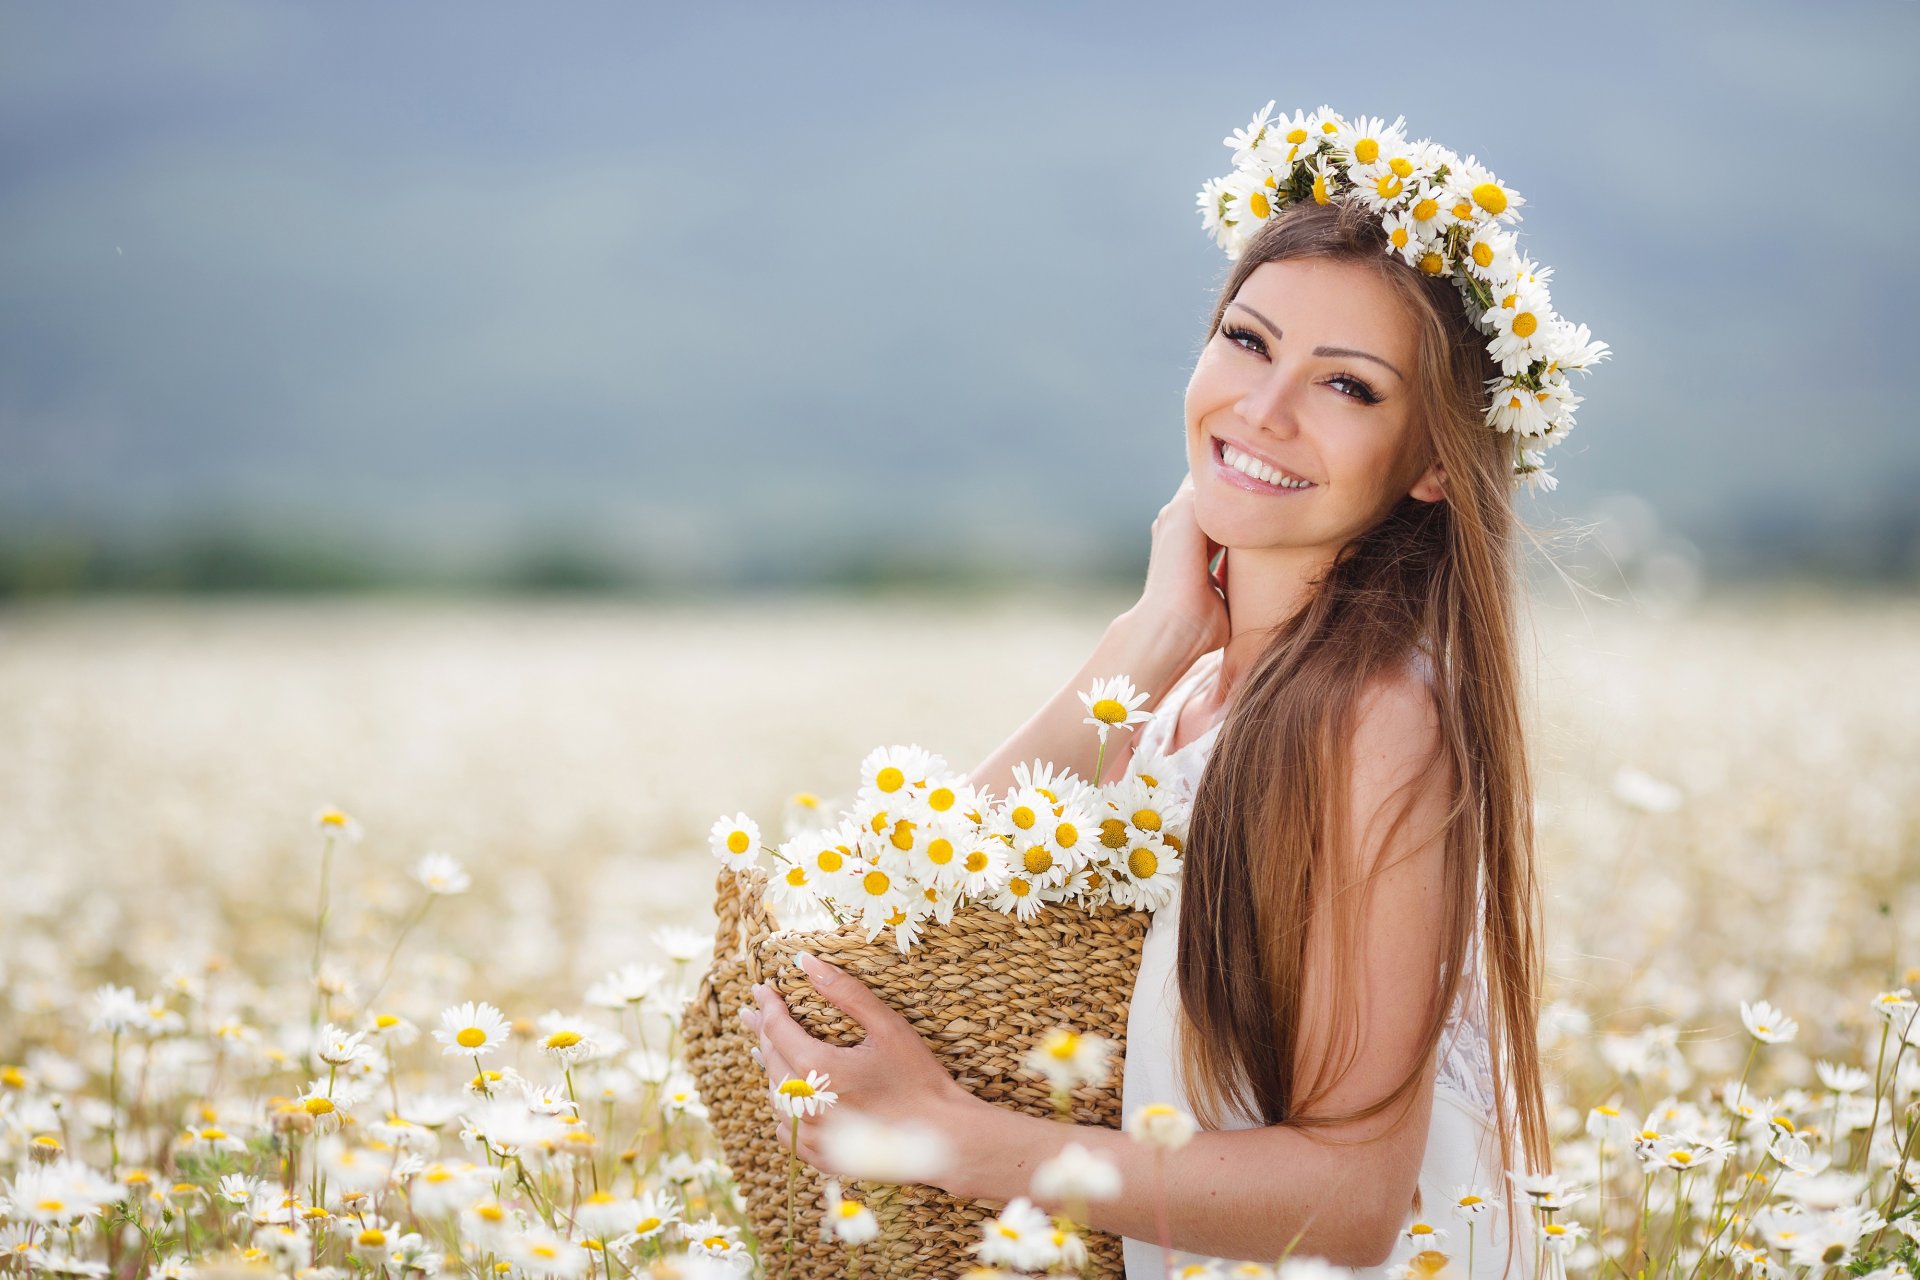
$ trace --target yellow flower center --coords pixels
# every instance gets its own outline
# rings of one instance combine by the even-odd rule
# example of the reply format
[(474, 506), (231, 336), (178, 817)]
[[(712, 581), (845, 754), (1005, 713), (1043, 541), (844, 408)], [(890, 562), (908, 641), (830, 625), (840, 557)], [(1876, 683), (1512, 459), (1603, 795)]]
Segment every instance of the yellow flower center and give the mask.
[(964, 864), (967, 871), (977, 873), (986, 869), (990, 862), (989, 855), (979, 849), (968, 853)]
[(943, 837), (930, 841), (926, 852), (928, 859), (936, 865), (946, 865), (951, 862), (955, 852), (952, 842)]
[(885, 893), (890, 887), (890, 878), (883, 872), (876, 869), (868, 872), (863, 878), (862, 883), (864, 890), (873, 896), (879, 896)]
[(834, 849), (828, 849), (820, 852), (816, 859), (816, 863), (821, 870), (828, 872), (839, 871), (843, 865), (844, 860), (840, 852)]
[[(1257, 219), (1264, 220), (1270, 216), (1272, 209), (1271, 201), (1263, 189), (1256, 187), (1246, 197), (1248, 212)], [(1102, 710), (1109, 707), (1120, 707), (1118, 703), (1110, 699), (1104, 699), (1094, 705), (1093, 712), (1096, 717), (1108, 723), (1118, 723), (1125, 719), (1125, 711), (1122, 707), (1116, 720)]]
[(367, 1228), (359, 1233), (356, 1237), (356, 1244), (366, 1247), (380, 1247), (385, 1245), (386, 1241), (385, 1233), (377, 1228)]
[(1148, 879), (1157, 873), (1158, 861), (1154, 853), (1146, 847), (1140, 847), (1133, 850), (1128, 856), (1128, 870), (1137, 879)]
[(1375, 183), (1376, 193), (1380, 198), (1390, 200), (1399, 196), (1404, 191), (1404, 183), (1396, 176), (1390, 173), (1381, 176)]
[(1442, 255), (1434, 251), (1429, 251), (1423, 254), (1419, 262), (1419, 267), (1422, 272), (1431, 275), (1438, 275), (1444, 273), (1445, 265)]
[(890, 837), (892, 845), (903, 851), (911, 850), (914, 846), (915, 841), (914, 832), (916, 828), (914, 823), (905, 819), (900, 819), (895, 825)]
[(927, 801), (929, 807), (936, 811), (943, 812), (952, 808), (957, 801), (956, 795), (950, 788), (940, 787), (928, 794)]
[(1064, 849), (1072, 848), (1079, 842), (1080, 834), (1076, 826), (1071, 823), (1062, 823), (1057, 825), (1054, 835), (1054, 842)]
[(573, 1047), (579, 1044), (583, 1038), (579, 1032), (571, 1030), (561, 1030), (550, 1035), (545, 1042), (546, 1047), (552, 1049), (561, 1049)]
[(1478, 184), (1472, 188), (1471, 195), (1474, 202), (1491, 214), (1497, 215), (1505, 211), (1508, 205), (1508, 197), (1502, 188), (1496, 183), (1487, 182)]
[(858, 1217), (864, 1206), (858, 1201), (843, 1199), (836, 1207), (837, 1215), (843, 1219), (852, 1219)]
[(1471, 254), (1475, 263), (1484, 269), (1490, 267), (1494, 258), (1494, 252), (1491, 245), (1483, 241), (1473, 243)]
[(1411, 211), (1412, 217), (1418, 221), (1428, 221), (1436, 217), (1439, 211), (1437, 202), (1430, 197), (1426, 197), (1416, 202)]
[(1404, 249), (1409, 242), (1410, 237), (1405, 227), (1396, 227), (1390, 235), (1391, 241), (1396, 248)]
[(1362, 164), (1372, 164), (1378, 159), (1379, 151), (1379, 142), (1372, 138), (1362, 138), (1355, 143), (1352, 154), (1355, 160)]
[(1403, 179), (1410, 177), (1413, 171), (1413, 166), (1411, 161), (1404, 157), (1397, 156), (1389, 161), (1389, 168), (1399, 177)]
[(1532, 312), (1521, 312), (1515, 318), (1512, 325), (1512, 329), (1515, 335), (1521, 337), (1530, 337), (1537, 329), (1537, 319)]
[(889, 766), (883, 768), (876, 773), (875, 783), (876, 787), (883, 792), (891, 793), (898, 790), (905, 785), (906, 780), (903, 772), (898, 767)]
[(322, 1096), (306, 1098), (302, 1105), (307, 1113), (313, 1115), (323, 1115), (333, 1113), (336, 1109), (334, 1104), (329, 1098)]
[(1312, 196), (1316, 203), (1326, 205), (1330, 203), (1330, 198), (1325, 174), (1321, 173), (1315, 175), (1312, 184)]
[(477, 1027), (468, 1027), (460, 1030), (455, 1037), (456, 1043), (465, 1048), (476, 1048), (485, 1044), (487, 1039), (487, 1032)]
[(807, 874), (804, 868), (797, 866), (787, 869), (784, 878), (788, 884), (795, 887), (804, 886), (807, 882)]
[(1304, 143), (1309, 137), (1308, 131), (1303, 127), (1290, 129), (1284, 136), (1286, 141), (1290, 144), (1296, 146)]
[(1036, 875), (1043, 874), (1052, 868), (1054, 860), (1050, 852), (1043, 846), (1036, 845), (1028, 849), (1023, 858), (1023, 864), (1028, 871)]
[(747, 832), (735, 829), (728, 834), (726, 843), (730, 852), (736, 855), (746, 853), (752, 844)]
[(1036, 814), (1030, 806), (1021, 805), (1015, 807), (1010, 813), (1010, 819), (1016, 827), (1024, 830), (1033, 827), (1038, 819)]
[(1016, 876), (1009, 879), (1008, 886), (1011, 892), (1017, 897), (1025, 897), (1031, 892), (1031, 885), (1025, 879)]
[(650, 1216), (641, 1220), (634, 1228), (635, 1233), (643, 1235), (659, 1228), (662, 1220), (657, 1217)]
[(814, 1088), (806, 1079), (794, 1078), (781, 1083), (778, 1090), (781, 1094), (791, 1097), (814, 1097), (816, 1092)]

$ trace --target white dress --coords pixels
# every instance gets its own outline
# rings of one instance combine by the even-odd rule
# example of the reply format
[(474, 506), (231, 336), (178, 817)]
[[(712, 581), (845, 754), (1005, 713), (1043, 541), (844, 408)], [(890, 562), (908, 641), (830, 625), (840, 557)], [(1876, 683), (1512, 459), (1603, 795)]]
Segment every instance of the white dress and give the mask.
[[(1452, 1010), (1442, 1038), (1429, 1133), (1419, 1177), (1422, 1210), (1416, 1215), (1409, 1209), (1403, 1227), (1421, 1220), (1449, 1232), (1444, 1246), (1462, 1277), (1467, 1277), (1467, 1225), (1450, 1211), (1461, 1186), (1486, 1189), (1496, 1206), (1474, 1224), (1472, 1280), (1496, 1280), (1504, 1269), (1506, 1247), (1505, 1214), (1486, 1023), (1485, 979), (1480, 970), (1477, 922), (1464, 967), (1472, 975)], [(1178, 1077), (1174, 1013), (1179, 996), (1173, 966), (1177, 940), (1180, 898), (1178, 893), (1155, 915), (1144, 941), (1140, 968), (1129, 1008), (1123, 1078), (1123, 1116), (1150, 1102), (1165, 1102), (1192, 1113), (1191, 1104)], [(1217, 649), (1199, 659), (1165, 695), (1153, 719), (1140, 729), (1134, 757), (1146, 752), (1164, 753), (1184, 700), (1217, 674), (1224, 651)], [(1167, 783), (1190, 798), (1221, 726), (1217, 725), (1166, 758), (1173, 774)], [(1164, 1257), (1158, 1241), (1123, 1237), (1127, 1280), (1165, 1280)], [(1385, 1265), (1352, 1271), (1354, 1276), (1380, 1280), (1416, 1250), (1403, 1239)], [(1217, 1263), (1223, 1275), (1234, 1260), (1174, 1250), (1175, 1265)], [(1515, 1276), (1530, 1266), (1531, 1229), (1515, 1253)], [(1260, 1122), (1236, 1110), (1222, 1128), (1259, 1128)]]

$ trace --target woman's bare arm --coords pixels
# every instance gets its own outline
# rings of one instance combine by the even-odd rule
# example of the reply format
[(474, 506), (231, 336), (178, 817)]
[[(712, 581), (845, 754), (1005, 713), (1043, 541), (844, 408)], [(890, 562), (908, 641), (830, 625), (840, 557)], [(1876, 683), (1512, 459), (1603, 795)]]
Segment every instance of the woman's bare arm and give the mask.
[[(1360, 1145), (1333, 1145), (1290, 1125), (1202, 1133), (1164, 1157), (1167, 1212), (1173, 1247), (1219, 1256), (1272, 1261), (1299, 1235), (1295, 1250), (1359, 1268), (1385, 1262), (1409, 1210), (1425, 1151), (1436, 1062), (1430, 1055), (1412, 1104), (1341, 1126), (1338, 1137)], [(1356, 718), (1350, 789), (1352, 855), (1374, 865), (1377, 877), (1362, 913), (1357, 1055), (1320, 1105), (1328, 1114), (1353, 1110), (1387, 1094), (1414, 1062), (1430, 1009), (1443, 942), (1436, 904), (1444, 891), (1442, 841), (1435, 835), (1447, 802), (1445, 779), (1435, 778), (1420, 790), (1392, 843), (1376, 851), (1360, 849), (1368, 819), (1389, 804), (1437, 741), (1437, 721), (1423, 681), (1402, 676), (1370, 691)], [(958, 1095), (941, 1126), (958, 1143), (959, 1159), (941, 1185), (956, 1196), (999, 1203), (1028, 1194), (1035, 1169), (1072, 1140), (1112, 1159), (1122, 1173), (1122, 1196), (1087, 1208), (1090, 1226), (1144, 1240), (1156, 1239), (1154, 1153), (1120, 1131), (1097, 1126), (1070, 1126)], [(1331, 941), (1317, 923), (1308, 927), (1310, 997), (1305, 1003), (1299, 1055), (1302, 1063), (1320, 1062), (1327, 1049)]]
[[(1004, 796), (1014, 785), (1013, 765), (1041, 760), (1090, 779), (1099, 750), (1098, 738), (1079, 695), (1097, 679), (1124, 674), (1149, 696), (1143, 708), (1154, 711), (1168, 689), (1204, 652), (1209, 639), (1200, 626), (1179, 615), (1136, 605), (1111, 621), (1099, 644), (1077, 673), (996, 750), (968, 775), (971, 781)], [(1130, 731), (1109, 731), (1102, 773), (1109, 774), (1116, 754), (1125, 750)]]

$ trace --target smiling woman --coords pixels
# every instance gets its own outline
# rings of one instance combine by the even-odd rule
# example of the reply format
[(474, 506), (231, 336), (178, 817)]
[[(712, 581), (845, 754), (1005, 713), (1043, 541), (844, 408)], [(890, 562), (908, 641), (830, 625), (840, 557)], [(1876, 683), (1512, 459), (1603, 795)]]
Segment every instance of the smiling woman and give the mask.
[[(1114, 1165), (1125, 1187), (1165, 1186), (1165, 1205), (1139, 1194), (1085, 1206), (1081, 1221), (1125, 1237), (1128, 1277), (1163, 1276), (1169, 1262), (1267, 1261), (1298, 1251), (1384, 1279), (1396, 1254), (1480, 1280), (1527, 1266), (1533, 1225), (1506, 1175), (1547, 1172), (1551, 1159), (1534, 1033), (1543, 969), (1530, 782), (1519, 694), (1515, 486), (1538, 468), (1488, 406), (1489, 386), (1547, 385), (1555, 360), (1593, 358), (1583, 335), (1554, 329), (1550, 353), (1514, 372), (1468, 310), (1438, 248), (1359, 199), (1331, 199), (1325, 167), (1283, 190), (1277, 176), (1224, 206), (1254, 224), (1222, 288), (1184, 396), (1187, 477), (1155, 521), (1146, 586), (1073, 680), (970, 776), (979, 787), (1004, 788), (1028, 759), (1101, 777), (1148, 777), (1192, 801), (1181, 885), (1148, 927), (1127, 1017), (1124, 1106), (1190, 1108), (1202, 1130), (1176, 1151), (1148, 1152), (1122, 1132), (1019, 1114), (960, 1089), (909, 1025), (857, 981), (823, 970), (823, 995), (869, 1030), (863, 1045), (838, 1049), (813, 1040), (769, 989), (752, 1019), (770, 1073), (826, 1068), (842, 1086), (840, 1106), (882, 1121), (934, 1120), (956, 1153), (937, 1185), (963, 1200), (1046, 1199), (1032, 1175), (1073, 1140)], [(1469, 165), (1452, 181), (1432, 150), (1374, 122), (1326, 116), (1286, 157), (1326, 135), (1379, 169), (1375, 190), (1384, 195), (1427, 166), (1431, 211), (1454, 210), (1447, 247), (1467, 254), (1516, 198)], [(1076, 691), (1115, 671), (1127, 672), (1172, 715), (1097, 765), (1079, 743)], [(1441, 1214), (1459, 1215), (1467, 1246), (1445, 1256)], [(1534, 307), (1527, 284), (1512, 284), (1510, 304)], [(1268, 146), (1262, 125), (1245, 146)]]

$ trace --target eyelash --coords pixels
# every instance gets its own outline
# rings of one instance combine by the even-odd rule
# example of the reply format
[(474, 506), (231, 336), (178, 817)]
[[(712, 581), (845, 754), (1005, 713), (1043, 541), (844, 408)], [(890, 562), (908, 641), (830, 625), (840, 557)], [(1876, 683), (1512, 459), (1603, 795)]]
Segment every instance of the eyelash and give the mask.
[[(1347, 392), (1340, 393), (1365, 404), (1370, 405), (1377, 404), (1381, 400), (1368, 383), (1354, 375), (1339, 372), (1329, 381), (1344, 381), (1352, 384), (1360, 390), (1358, 395)], [(1260, 344), (1264, 351), (1264, 342), (1258, 334), (1240, 327), (1228, 325), (1222, 327), (1221, 332), (1230, 340), (1246, 349), (1239, 341), (1244, 338)]]

